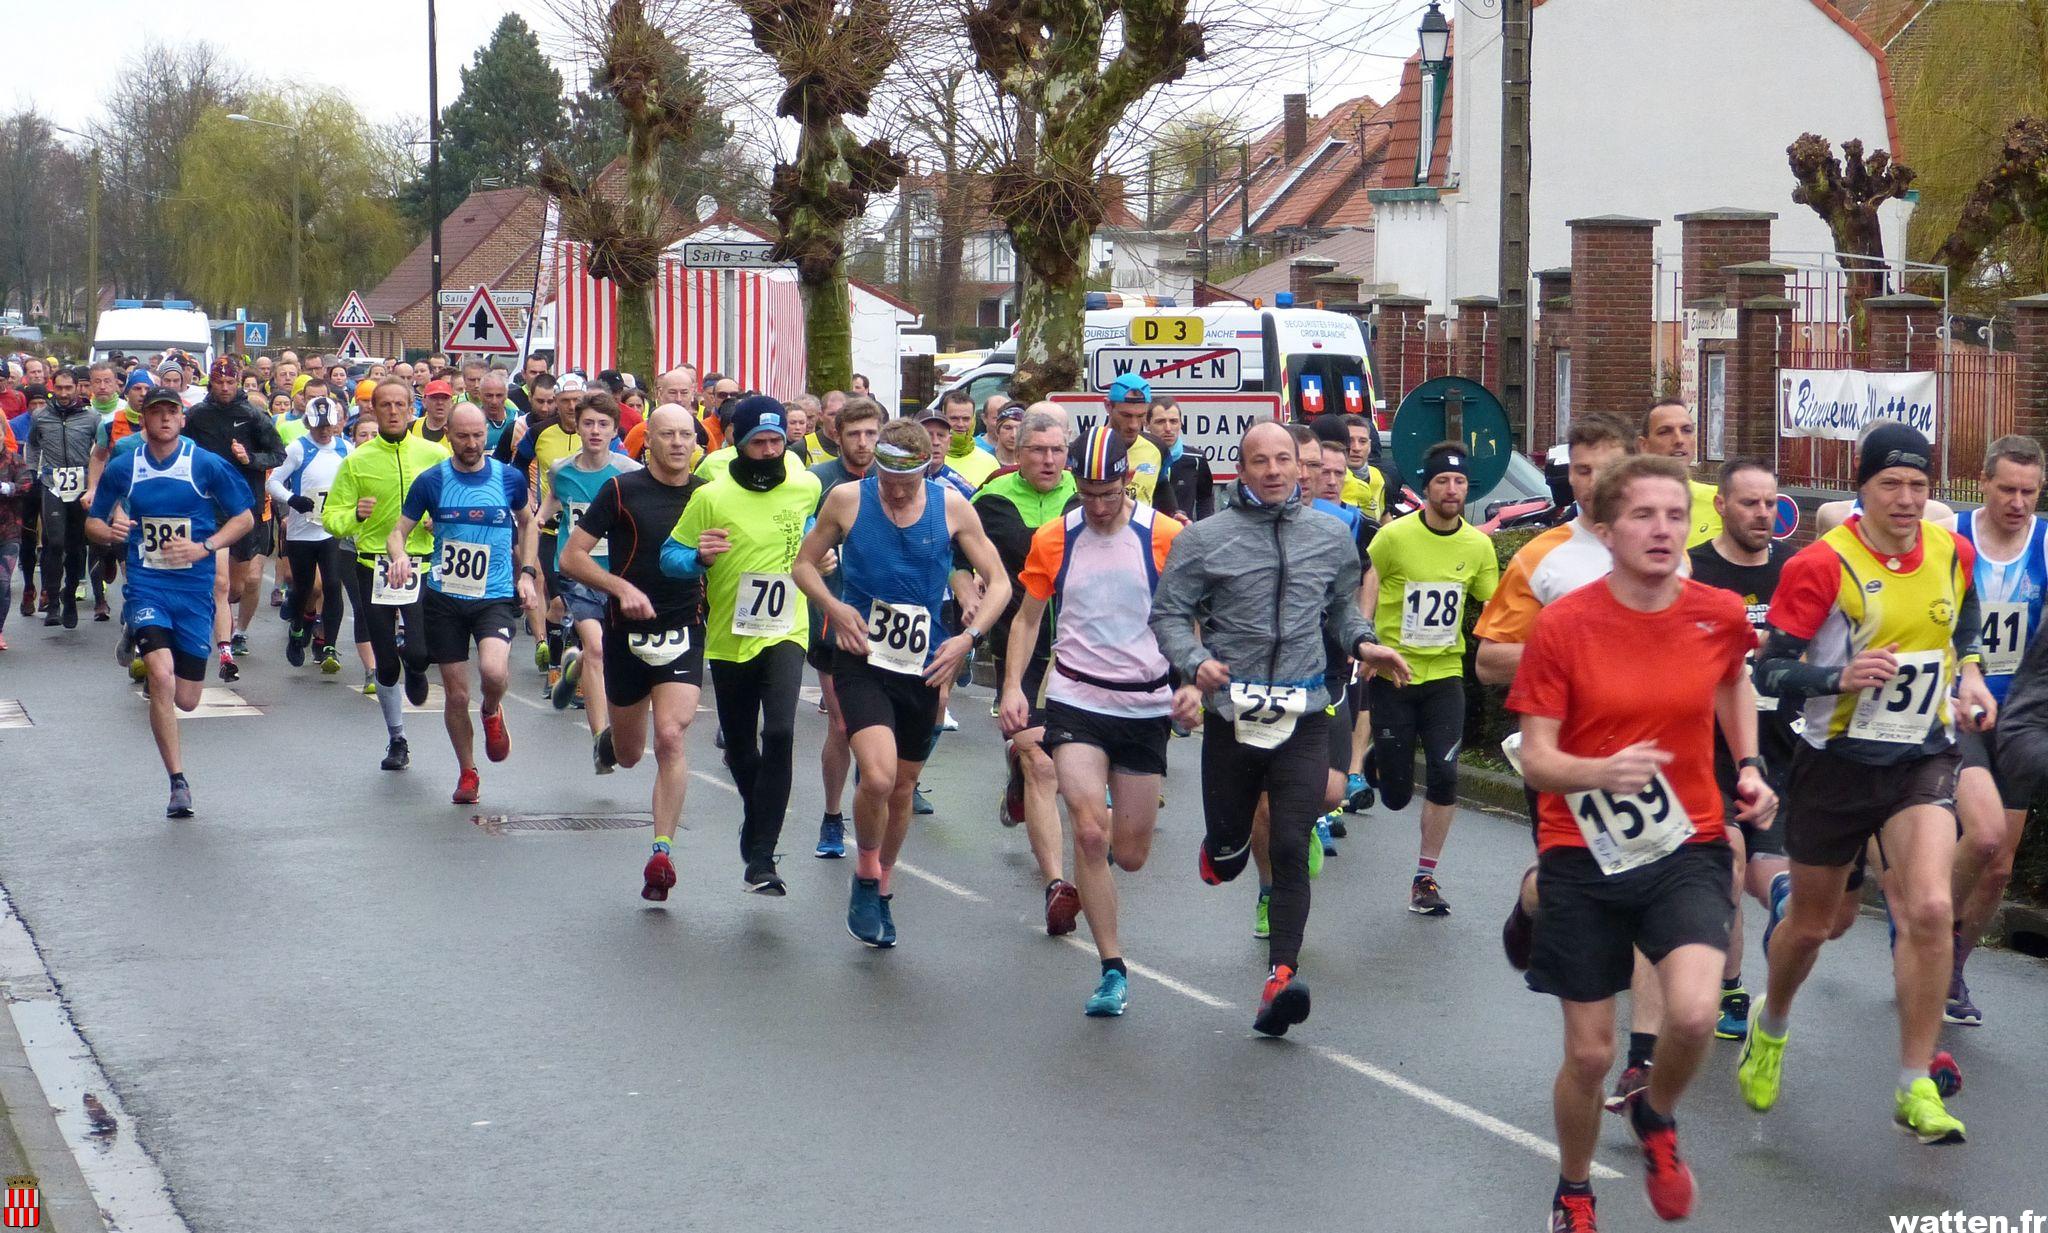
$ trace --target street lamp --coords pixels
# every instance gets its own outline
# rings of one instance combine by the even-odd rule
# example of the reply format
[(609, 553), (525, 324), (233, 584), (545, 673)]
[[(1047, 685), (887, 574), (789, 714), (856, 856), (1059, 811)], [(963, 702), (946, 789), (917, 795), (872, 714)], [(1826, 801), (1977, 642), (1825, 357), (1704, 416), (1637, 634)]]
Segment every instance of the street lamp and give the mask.
[(1421, 70), (1423, 81), (1423, 96), (1420, 116), (1417, 164), (1413, 182), (1419, 185), (1427, 182), (1434, 157), (1434, 140), (1442, 103), (1444, 71), (1448, 63), (1448, 52), (1451, 29), (1436, 0), (1431, 1), (1419, 28)]
[(1441, 69), (1448, 56), (1448, 48), (1451, 29), (1448, 21), (1441, 12), (1438, 0), (1431, 0), (1429, 7), (1422, 20), (1419, 30), (1422, 64), (1425, 70), (1434, 73)]
[(88, 184), (87, 234), (88, 296), (86, 311), (86, 336), (88, 348), (95, 337), (101, 290), (99, 275), (99, 238), (101, 207), (101, 189), (103, 177), (101, 145), (95, 137), (51, 123), (53, 130), (84, 139), (90, 143), (91, 178)]
[(242, 113), (232, 113), (227, 116), (228, 121), (279, 129), (289, 133), (293, 142), (292, 165), (292, 225), (291, 270), (292, 298), (291, 319), (286, 322), (286, 335), (297, 339), (304, 334), (303, 300), (301, 276), (301, 249), (302, 237), (300, 184), (301, 180), (300, 130), (297, 126), (258, 119)]

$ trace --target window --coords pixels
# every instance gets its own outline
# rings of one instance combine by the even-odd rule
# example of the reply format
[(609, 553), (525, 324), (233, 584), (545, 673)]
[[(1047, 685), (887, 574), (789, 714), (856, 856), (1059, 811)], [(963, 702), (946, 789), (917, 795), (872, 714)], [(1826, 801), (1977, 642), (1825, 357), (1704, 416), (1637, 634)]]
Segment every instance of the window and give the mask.
[(933, 238), (919, 237), (914, 240), (914, 253), (912, 261), (912, 274), (922, 274), (935, 268), (937, 264), (937, 241)]
[(1008, 281), (1014, 278), (1014, 253), (1007, 236), (995, 238), (991, 246), (993, 251), (993, 260), (992, 281)]
[(1558, 441), (1563, 441), (1569, 427), (1571, 412), (1571, 354), (1569, 350), (1561, 349), (1555, 352), (1555, 390), (1556, 430)]
[(1702, 352), (1702, 403), (1705, 412), (1706, 428), (1706, 455), (1709, 459), (1721, 460), (1726, 458), (1726, 354), (1718, 351)]

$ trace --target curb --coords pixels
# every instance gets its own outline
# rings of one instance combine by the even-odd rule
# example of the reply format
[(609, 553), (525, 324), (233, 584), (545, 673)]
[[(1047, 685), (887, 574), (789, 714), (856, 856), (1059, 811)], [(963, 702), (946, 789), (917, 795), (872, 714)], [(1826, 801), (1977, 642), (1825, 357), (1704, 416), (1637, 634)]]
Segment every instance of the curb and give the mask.
[(0, 1009), (0, 1170), (8, 1177), (33, 1176), (40, 1190), (42, 1229), (74, 1233), (106, 1233), (107, 1225), (58, 1126), (54, 1112), (28, 1060), (11, 1011)]

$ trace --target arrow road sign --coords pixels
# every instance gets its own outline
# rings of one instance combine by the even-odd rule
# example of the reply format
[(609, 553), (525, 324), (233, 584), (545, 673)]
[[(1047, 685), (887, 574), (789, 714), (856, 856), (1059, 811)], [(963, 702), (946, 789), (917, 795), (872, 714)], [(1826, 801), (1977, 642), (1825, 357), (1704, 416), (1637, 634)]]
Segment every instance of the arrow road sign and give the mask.
[(443, 351), (469, 354), (497, 354), (516, 355), (520, 348), (488, 288), (480, 285), (471, 295), (465, 307), (456, 316), (441, 345)]
[(374, 327), (374, 322), (357, 291), (351, 289), (342, 307), (331, 321), (332, 328), (343, 330), (369, 328)]
[(769, 259), (773, 244), (769, 242), (697, 241), (683, 244), (683, 265), (691, 269), (794, 269), (793, 262), (779, 262)]
[(1090, 356), (1090, 385), (1097, 390), (1107, 390), (1119, 376), (1138, 375), (1156, 390), (1189, 391), (1234, 391), (1241, 388), (1241, 353), (1234, 347), (1104, 347), (1097, 348)]
[(343, 360), (352, 363), (367, 358), (368, 353), (357, 330), (347, 330), (338, 353)]

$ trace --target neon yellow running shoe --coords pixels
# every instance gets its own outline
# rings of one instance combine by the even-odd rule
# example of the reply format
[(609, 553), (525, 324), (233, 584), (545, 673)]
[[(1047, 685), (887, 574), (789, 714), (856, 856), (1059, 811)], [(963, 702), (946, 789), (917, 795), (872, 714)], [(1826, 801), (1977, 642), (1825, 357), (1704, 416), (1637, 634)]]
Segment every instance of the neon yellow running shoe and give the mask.
[(1909, 1088), (1896, 1094), (1894, 1122), (1900, 1129), (1915, 1136), (1922, 1145), (1958, 1144), (1965, 1141), (1965, 1125), (1947, 1112), (1935, 1083), (1931, 1078), (1915, 1079)]
[(1269, 907), (1270, 903), (1270, 892), (1261, 891), (1255, 904), (1254, 921), (1252, 935), (1255, 939), (1267, 939), (1270, 935)]
[(1307, 839), (1308, 855), (1308, 875), (1311, 880), (1319, 879), (1323, 871), (1326, 853), (1313, 826)]
[(1773, 1037), (1762, 1027), (1761, 1012), (1765, 1000), (1761, 996), (1753, 1003), (1749, 1032), (1742, 1049), (1737, 1074), (1738, 1088), (1746, 1104), (1755, 1112), (1767, 1112), (1773, 1107), (1780, 1093), (1782, 1057), (1789, 1034)]

